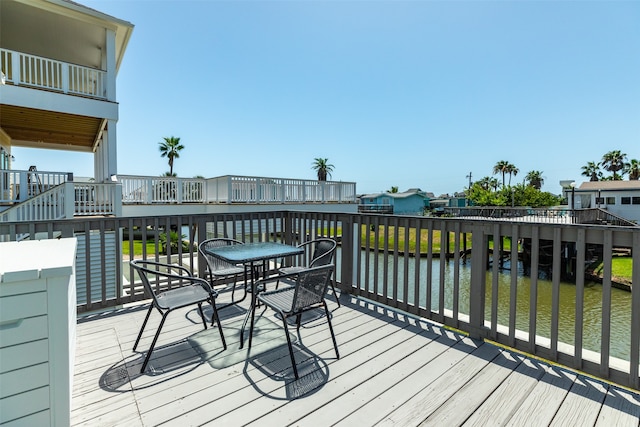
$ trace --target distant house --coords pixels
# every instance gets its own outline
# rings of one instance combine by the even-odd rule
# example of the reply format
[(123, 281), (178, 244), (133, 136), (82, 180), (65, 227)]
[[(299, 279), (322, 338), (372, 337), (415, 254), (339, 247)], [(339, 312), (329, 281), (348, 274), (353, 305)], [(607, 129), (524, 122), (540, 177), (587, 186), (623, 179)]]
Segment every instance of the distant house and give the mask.
[(583, 182), (579, 187), (575, 188), (575, 202), (572, 201), (572, 192), (568, 192), (569, 205), (575, 209), (596, 208), (605, 209), (611, 213), (629, 220), (640, 223), (640, 181), (593, 181)]
[(423, 215), (425, 207), (429, 207), (429, 202), (433, 195), (432, 193), (423, 192), (419, 189), (410, 189), (406, 191), (398, 193), (391, 193), (387, 192), (361, 195), (358, 211), (364, 213), (381, 213), (401, 215)]

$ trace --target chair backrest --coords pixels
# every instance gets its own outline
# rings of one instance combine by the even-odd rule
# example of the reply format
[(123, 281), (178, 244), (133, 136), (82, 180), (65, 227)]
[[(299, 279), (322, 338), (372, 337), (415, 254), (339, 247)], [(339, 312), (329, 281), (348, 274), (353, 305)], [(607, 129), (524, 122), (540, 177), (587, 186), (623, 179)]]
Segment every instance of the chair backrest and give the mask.
[(214, 238), (203, 241), (199, 244), (198, 249), (201, 254), (206, 260), (209, 273), (213, 275), (217, 271), (236, 267), (234, 265), (208, 254), (205, 249), (217, 247), (235, 245), (240, 244), (242, 246), (243, 242), (234, 239), (226, 238)]
[(334, 265), (328, 264), (303, 270), (298, 275), (293, 299), (292, 310), (294, 312), (299, 311), (311, 306), (321, 303), (324, 298), (334, 270)]
[[(175, 287), (183, 286), (186, 283), (190, 284), (195, 280), (191, 276), (191, 272), (186, 268), (178, 265), (161, 263), (160, 262), (141, 260), (133, 260), (129, 263), (138, 273), (145, 290), (154, 300), (157, 304), (157, 295), (166, 290), (171, 289), (174, 281), (178, 281), (179, 285)], [(154, 285), (149, 278), (150, 274), (156, 277)]]
[(327, 238), (319, 238), (311, 241), (306, 242), (299, 246), (313, 247), (313, 254), (308, 266), (310, 267), (314, 267), (331, 264), (336, 250), (337, 244), (335, 240)]

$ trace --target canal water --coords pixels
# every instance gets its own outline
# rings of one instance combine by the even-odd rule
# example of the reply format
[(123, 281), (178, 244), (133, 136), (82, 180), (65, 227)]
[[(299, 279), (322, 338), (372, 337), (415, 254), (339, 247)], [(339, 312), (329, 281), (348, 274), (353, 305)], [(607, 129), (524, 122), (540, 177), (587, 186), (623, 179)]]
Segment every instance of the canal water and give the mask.
[[(631, 313), (631, 292), (614, 288), (611, 297), (611, 341), (610, 355), (621, 359), (629, 360)], [(583, 337), (583, 348), (599, 353), (602, 330), (602, 285), (594, 283), (586, 283), (584, 291)], [(560, 287), (559, 330), (559, 342), (574, 345), (576, 288), (574, 284), (561, 282)], [(549, 338), (551, 327), (552, 281), (541, 278), (538, 280), (537, 313), (537, 335)], [(529, 332), (529, 309), (531, 282), (530, 277), (523, 274), (522, 265), (518, 264), (517, 290), (516, 329)], [(497, 284), (498, 296), (498, 324), (508, 325), (511, 287), (511, 270), (500, 270)], [(462, 313), (469, 313), (470, 262), (465, 263), (461, 262), (459, 266), (459, 284), (460, 290), (458, 310)], [(453, 309), (453, 294), (455, 265), (452, 259), (444, 262), (444, 300), (446, 309)], [(403, 299), (404, 257), (398, 258), (398, 272), (393, 270), (393, 258), (390, 256), (387, 268), (388, 283), (393, 283), (395, 277), (398, 282), (399, 293), (398, 298)], [(432, 309), (437, 309), (440, 289), (440, 260), (434, 258), (432, 269), (432, 289), (431, 293)], [(426, 291), (427, 261), (423, 258), (419, 263), (420, 306), (426, 306)], [(415, 280), (416, 259), (410, 258), (406, 260), (409, 270), (408, 277), (409, 301), (413, 305), (413, 284)], [(486, 304), (485, 319), (489, 320), (491, 316), (492, 272), (488, 269), (487, 274)], [(379, 273), (378, 283), (382, 283), (385, 268), (383, 255), (379, 255), (377, 269)], [(371, 256), (369, 263), (369, 283), (373, 282), (373, 273), (376, 267)], [(366, 267), (363, 262), (361, 269), (363, 282)], [(382, 293), (381, 284), (376, 291)], [(388, 288), (388, 294), (392, 295), (392, 291)], [(509, 268), (508, 261), (504, 267)]]

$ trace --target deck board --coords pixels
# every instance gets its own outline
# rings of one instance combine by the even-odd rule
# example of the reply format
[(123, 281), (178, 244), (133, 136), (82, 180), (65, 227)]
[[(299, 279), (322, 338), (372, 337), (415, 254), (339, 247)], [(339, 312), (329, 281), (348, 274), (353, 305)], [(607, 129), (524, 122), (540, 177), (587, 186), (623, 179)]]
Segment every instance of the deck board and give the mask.
[(320, 318), (304, 324), (294, 346), (301, 379), (294, 380), (281, 321), (268, 312), (258, 320), (252, 350), (239, 349), (238, 329), (249, 301), (221, 310), (221, 316), (228, 347), (224, 352), (216, 328), (204, 329), (196, 311), (189, 309), (170, 314), (146, 373), (139, 373), (143, 358), (161, 318), (154, 312), (136, 353), (132, 348), (146, 312), (146, 306), (127, 308), (82, 319), (78, 324), (72, 408), (72, 425), (110, 426), (115, 425), (147, 426), (164, 425), (288, 425), (305, 426), (328, 425), (469, 425), (628, 425), (639, 426), (640, 398), (636, 394), (465, 336), (359, 298), (342, 296), (340, 309), (331, 298), (329, 304), (341, 358), (337, 360), (325, 320)]
[(500, 385), (474, 412), (465, 422), (464, 425), (469, 427), (473, 426), (482, 427), (492, 424), (497, 425), (505, 425), (520, 406), (528, 397), (530, 393), (544, 374), (545, 370), (541, 363), (535, 360), (525, 358), (522, 362)]

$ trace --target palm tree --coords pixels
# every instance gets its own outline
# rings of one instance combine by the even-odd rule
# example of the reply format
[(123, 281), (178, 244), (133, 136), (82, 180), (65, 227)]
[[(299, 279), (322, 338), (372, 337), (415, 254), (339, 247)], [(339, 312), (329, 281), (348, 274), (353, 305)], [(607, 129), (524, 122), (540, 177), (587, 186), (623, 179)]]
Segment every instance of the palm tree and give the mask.
[(492, 180), (495, 180), (495, 178), (491, 178), (487, 176), (486, 176), (476, 182), (485, 190), (489, 190), (491, 188), (491, 184)]
[(507, 172), (509, 175), (509, 186), (511, 186), (511, 179), (512, 175), (515, 176), (519, 173), (519, 169), (514, 165), (512, 164), (508, 164), (507, 171)]
[(629, 176), (629, 180), (636, 180), (640, 179), (640, 162), (636, 159), (631, 159), (625, 166), (625, 170), (628, 174)]
[(507, 161), (501, 160), (496, 163), (493, 168), (493, 174), (502, 174), (502, 185), (504, 188), (505, 184), (505, 176), (508, 171), (509, 167), (511, 166), (509, 162)]
[(393, 186), (386, 192), (391, 193), (398, 193), (399, 190), (397, 186)]
[(499, 183), (497, 179), (495, 178), (491, 178), (489, 182), (489, 186), (495, 191), (493, 192), (497, 191), (498, 187), (499, 187)]
[(318, 180), (321, 181), (327, 181), (327, 176), (331, 177), (331, 173), (333, 170), (334, 166), (328, 163), (328, 158), (315, 158), (312, 167), (317, 172)]
[(600, 173), (600, 163), (594, 162), (588, 162), (587, 165), (581, 167), (582, 170), (581, 175), (588, 177), (589, 177), (590, 181), (594, 182), (595, 181), (599, 181)]
[(541, 171), (533, 170), (529, 172), (528, 172), (525, 178), (526, 182), (527, 180), (530, 186), (540, 190), (544, 181)]
[[(614, 181), (622, 179), (622, 175), (626, 172), (624, 172), (626, 161), (626, 154), (621, 152), (620, 150), (614, 150), (605, 154), (602, 159), (602, 165), (605, 170), (612, 172), (612, 177)], [(622, 170), (621, 176), (617, 176), (616, 172)]]
[(170, 168), (169, 175), (167, 176), (174, 176), (173, 171), (173, 167), (174, 159), (179, 157), (179, 153), (184, 147), (180, 142), (180, 138), (175, 137), (171, 136), (172, 137), (164, 137), (164, 142), (159, 143), (160, 147), (161, 157), (167, 157)]

